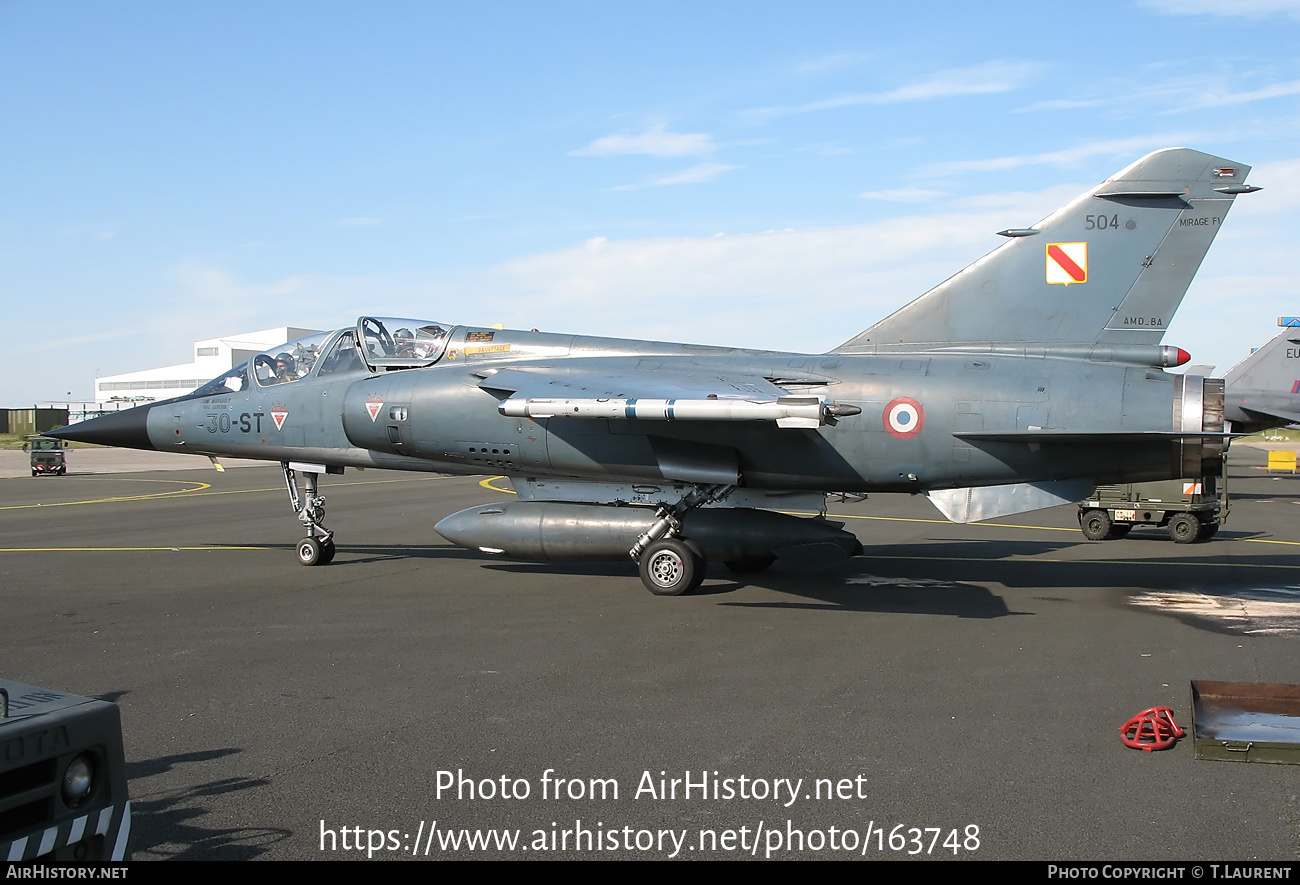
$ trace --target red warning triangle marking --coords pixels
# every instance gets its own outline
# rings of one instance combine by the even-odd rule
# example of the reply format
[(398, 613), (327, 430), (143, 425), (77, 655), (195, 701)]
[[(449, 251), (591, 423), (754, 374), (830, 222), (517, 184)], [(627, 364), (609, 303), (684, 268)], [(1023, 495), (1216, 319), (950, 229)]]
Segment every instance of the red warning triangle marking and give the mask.
[(276, 426), (277, 430), (281, 430), (289, 412), (285, 407), (276, 405), (270, 410), (270, 414)]

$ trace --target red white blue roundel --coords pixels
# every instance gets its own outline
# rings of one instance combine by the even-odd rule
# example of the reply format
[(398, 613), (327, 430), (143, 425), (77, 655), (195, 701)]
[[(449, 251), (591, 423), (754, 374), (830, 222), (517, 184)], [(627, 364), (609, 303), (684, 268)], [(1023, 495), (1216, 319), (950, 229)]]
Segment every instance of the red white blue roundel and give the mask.
[(884, 410), (883, 421), (886, 430), (893, 436), (900, 439), (907, 439), (916, 436), (924, 426), (925, 418), (923, 407), (918, 401), (909, 397), (898, 397), (891, 401)]

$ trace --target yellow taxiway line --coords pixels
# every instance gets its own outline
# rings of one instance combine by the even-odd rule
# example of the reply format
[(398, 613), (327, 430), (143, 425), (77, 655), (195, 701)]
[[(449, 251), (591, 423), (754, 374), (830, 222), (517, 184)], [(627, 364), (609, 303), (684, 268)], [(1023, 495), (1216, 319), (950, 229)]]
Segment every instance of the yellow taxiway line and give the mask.
[[(111, 503), (144, 500), (155, 500), (179, 496), (194, 497), (283, 491), (282, 486), (254, 489), (209, 491), (211, 484), (196, 481), (125, 479), (121, 481), (182, 483), (192, 488), (136, 495), (57, 503), (0, 506), (1, 510)], [(1068, 560), (1051, 558), (1017, 556), (999, 560), (974, 557), (927, 557), (928, 561), (977, 562), (1014, 561), (1030, 563), (1059, 563), (1113, 565), (1167, 565), (1228, 566), (1246, 568), (1271, 568), (1300, 569), (1300, 564), (1290, 565), (1246, 563), (1226, 563), (1202, 560), (1156, 560), (1152, 561), (1103, 559)], [(103, 552), (245, 550), (267, 549), (265, 545), (259, 546), (218, 545), (194, 547), (0, 547), (0, 552)], [(829, 518), (948, 525), (954, 524), (945, 520), (828, 513)], [(433, 481), (459, 477), (421, 476), (396, 479), (334, 483), (330, 486), (355, 486), (417, 481)], [(1076, 533), (1078, 529), (989, 522), (976, 524), (982, 527), (1006, 528), (1022, 530)], [(503, 494), (518, 494), (511, 489), (494, 485), (507, 477), (500, 475), (481, 480), (478, 484), (485, 489)], [(1220, 539), (1256, 543), (1300, 546), (1300, 542), (1258, 538)], [(861, 558), (883, 560), (910, 560), (915, 558), (868, 553)], [(817, 515), (806, 511), (780, 511), (796, 515)]]
[[(10, 547), (0, 548), (0, 552), (157, 552), (200, 551), (241, 550), (268, 549), (260, 546), (212, 545), (214, 546), (146, 547)], [(288, 545), (281, 545), (282, 549)]]
[[(184, 483), (194, 487), (191, 488), (135, 495), (115, 496), (88, 500), (0, 506), (0, 511), (125, 502), (144, 500), (154, 500), (180, 496), (191, 497), (202, 497), (251, 493), (284, 492), (285, 486), (264, 488), (209, 491), (212, 484), (194, 481), (133, 479), (115, 477), (115, 481), (132, 482), (149, 482)], [(416, 481), (428, 481), (452, 478), (439, 476), (435, 477), (418, 476), (398, 479), (329, 483), (327, 487), (385, 484)]]
[(496, 481), (506, 479), (506, 476), (493, 476), (479, 482), (480, 486), (486, 489), (500, 493), (509, 494), (518, 494), (511, 489), (498, 487), (492, 484)]
[[(976, 563), (1065, 564), (1084, 566), (1089, 565), (1117, 565), (1173, 567), (1271, 569), (1300, 570), (1300, 564), (1244, 563), (1237, 561), (1220, 561), (1201, 559), (1167, 559), (1141, 560), (1103, 559), (1069, 559), (1026, 556), (1021, 555), (1002, 558), (948, 557), (925, 555), (924, 561)], [(911, 556), (866, 553), (854, 559), (879, 560), (892, 560), (916, 562), (919, 557)]]
[(168, 491), (134, 495), (117, 496), (81, 501), (41, 503), (33, 504), (0, 506), (0, 510), (28, 509), (95, 504), (124, 502), (129, 501), (157, 499), (195, 493), (210, 488), (212, 484), (195, 481), (167, 480), (133, 479), (121, 479), (127, 482), (147, 482), (181, 484), (191, 486), (191, 488), (177, 489)]

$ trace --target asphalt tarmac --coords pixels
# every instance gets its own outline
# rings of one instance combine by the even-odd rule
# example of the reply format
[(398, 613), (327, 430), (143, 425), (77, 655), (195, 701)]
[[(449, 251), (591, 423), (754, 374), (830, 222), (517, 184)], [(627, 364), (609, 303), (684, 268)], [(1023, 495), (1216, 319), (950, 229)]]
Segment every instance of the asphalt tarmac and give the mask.
[(503, 496), (473, 479), (368, 471), (327, 478), (328, 516), (340, 549), (331, 566), (302, 568), (292, 550), (300, 533), (276, 467), (0, 479), (0, 673), (22, 682), (106, 698), (120, 703), (134, 810), (134, 859), (829, 858), (1296, 860), (1300, 855), (1300, 766), (1195, 761), (1190, 736), (1168, 751), (1145, 753), (1121, 745), (1118, 726), (1143, 708), (1168, 704), (1190, 729), (1190, 680), (1300, 683), (1300, 476), (1266, 474), (1262, 450), (1234, 446), (1232, 517), (1212, 542), (1177, 546), (1160, 530), (1136, 530), (1125, 540), (1087, 543), (1070, 508), (1056, 508), (983, 525), (949, 525), (922, 497), (887, 496), (831, 507), (862, 539), (868, 555), (822, 570), (733, 575), (716, 564), (696, 595), (659, 599), (642, 588), (631, 563), (544, 565), (501, 561), (448, 546), (431, 529), (444, 514)]

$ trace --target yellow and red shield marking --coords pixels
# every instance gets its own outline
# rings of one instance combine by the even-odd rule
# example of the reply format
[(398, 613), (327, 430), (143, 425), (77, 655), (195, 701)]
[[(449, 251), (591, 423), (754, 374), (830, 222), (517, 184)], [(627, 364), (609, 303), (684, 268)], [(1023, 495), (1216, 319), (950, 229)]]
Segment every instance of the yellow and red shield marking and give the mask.
[(1086, 282), (1088, 278), (1088, 242), (1075, 242), (1073, 243), (1049, 243), (1046, 247), (1046, 282), (1050, 284), (1069, 284)]

